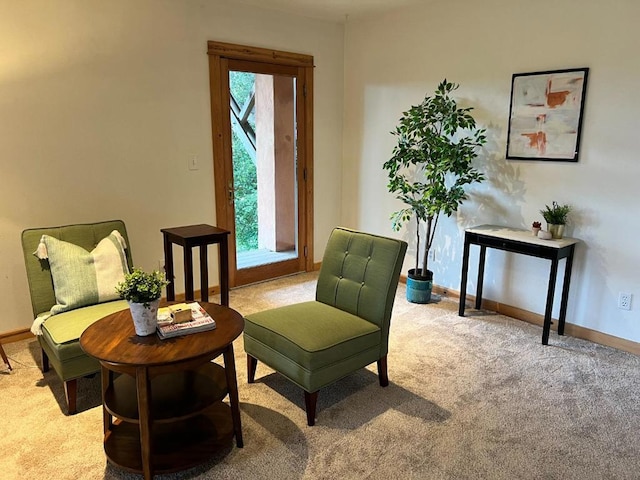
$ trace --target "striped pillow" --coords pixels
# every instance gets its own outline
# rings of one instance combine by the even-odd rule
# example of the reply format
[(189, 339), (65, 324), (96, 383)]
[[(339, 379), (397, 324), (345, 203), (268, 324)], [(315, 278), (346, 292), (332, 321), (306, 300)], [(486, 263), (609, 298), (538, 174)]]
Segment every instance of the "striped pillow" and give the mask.
[(51, 310), (51, 315), (86, 306), (119, 299), (116, 289), (117, 284), (123, 281), (125, 276), (128, 272), (128, 266), (125, 251), (126, 245), (124, 239), (116, 229), (111, 234), (100, 241), (91, 253), (77, 245), (63, 241), (47, 235), (43, 235), (36, 254), (41, 259), (48, 258), (55, 292), (56, 303)]

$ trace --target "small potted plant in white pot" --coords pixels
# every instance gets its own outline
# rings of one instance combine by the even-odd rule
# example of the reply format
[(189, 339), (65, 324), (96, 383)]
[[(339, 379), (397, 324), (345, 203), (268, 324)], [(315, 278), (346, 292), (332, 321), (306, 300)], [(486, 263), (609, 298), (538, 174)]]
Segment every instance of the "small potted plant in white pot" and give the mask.
[(148, 273), (138, 268), (133, 268), (132, 272), (125, 275), (125, 280), (117, 285), (116, 290), (120, 297), (128, 301), (137, 336), (146, 336), (155, 333), (157, 324), (157, 314), (159, 303), (162, 293), (162, 288), (168, 284), (165, 275), (159, 271), (155, 271)]
[(573, 208), (569, 205), (560, 205), (554, 200), (551, 207), (545, 204), (545, 209), (540, 211), (540, 212), (547, 223), (547, 230), (552, 234), (552, 238), (557, 239), (563, 238), (564, 229), (567, 222), (568, 215)]

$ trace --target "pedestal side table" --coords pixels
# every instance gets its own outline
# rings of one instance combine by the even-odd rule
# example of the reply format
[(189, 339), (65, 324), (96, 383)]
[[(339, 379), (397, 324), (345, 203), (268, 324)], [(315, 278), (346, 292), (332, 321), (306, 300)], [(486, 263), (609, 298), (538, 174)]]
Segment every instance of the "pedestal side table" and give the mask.
[(221, 297), (221, 305), (229, 306), (229, 292), (228, 279), (229, 275), (228, 252), (228, 241), (229, 231), (214, 226), (203, 224), (161, 229), (164, 239), (165, 269), (169, 283), (167, 287), (167, 301), (175, 301), (175, 291), (172, 244), (182, 245), (184, 252), (185, 296), (186, 301), (194, 301), (193, 269), (192, 248), (198, 246), (200, 250), (200, 268), (201, 298), (202, 302), (208, 302), (208, 264), (207, 245), (214, 244), (219, 244), (219, 270)]

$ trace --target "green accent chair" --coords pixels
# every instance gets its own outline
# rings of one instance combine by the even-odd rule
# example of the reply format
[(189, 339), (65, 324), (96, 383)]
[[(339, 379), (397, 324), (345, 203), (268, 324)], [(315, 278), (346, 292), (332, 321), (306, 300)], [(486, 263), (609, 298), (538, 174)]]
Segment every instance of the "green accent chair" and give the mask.
[(372, 363), (377, 361), (379, 384), (384, 387), (388, 385), (387, 358), (390, 321), (400, 273), (407, 247), (407, 242), (336, 227), (332, 232), (326, 248), (316, 287), (316, 300), (295, 304), (247, 315), (245, 319), (244, 345), (247, 356), (248, 383), (254, 383), (258, 360), (277, 371), (304, 390), (308, 426), (315, 425), (318, 390)]
[[(42, 372), (48, 372), (50, 363), (64, 384), (69, 415), (77, 412), (77, 379), (100, 372), (99, 362), (88, 355), (80, 348), (79, 337), (87, 327), (96, 321), (112, 313), (128, 308), (127, 301), (117, 300), (75, 309), (49, 317), (42, 325), (42, 335), (37, 336), (42, 352)], [(127, 243), (126, 254), (129, 270), (133, 265), (125, 224), (120, 219), (103, 222), (52, 227), (28, 229), (22, 232), (21, 239), (32, 307), (34, 318), (47, 314), (56, 303), (53, 281), (47, 260), (40, 260), (34, 255), (43, 234), (80, 246), (89, 251), (95, 248), (98, 242), (109, 235), (114, 230), (118, 230)]]

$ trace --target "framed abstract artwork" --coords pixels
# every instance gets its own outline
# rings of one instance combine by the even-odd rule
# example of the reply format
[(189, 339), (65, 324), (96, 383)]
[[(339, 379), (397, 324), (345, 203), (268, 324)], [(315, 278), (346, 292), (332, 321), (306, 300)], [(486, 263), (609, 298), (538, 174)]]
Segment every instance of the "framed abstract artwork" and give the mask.
[(589, 68), (577, 68), (564, 70), (513, 74), (511, 96), (506, 159), (528, 160), (578, 161), (582, 121)]

